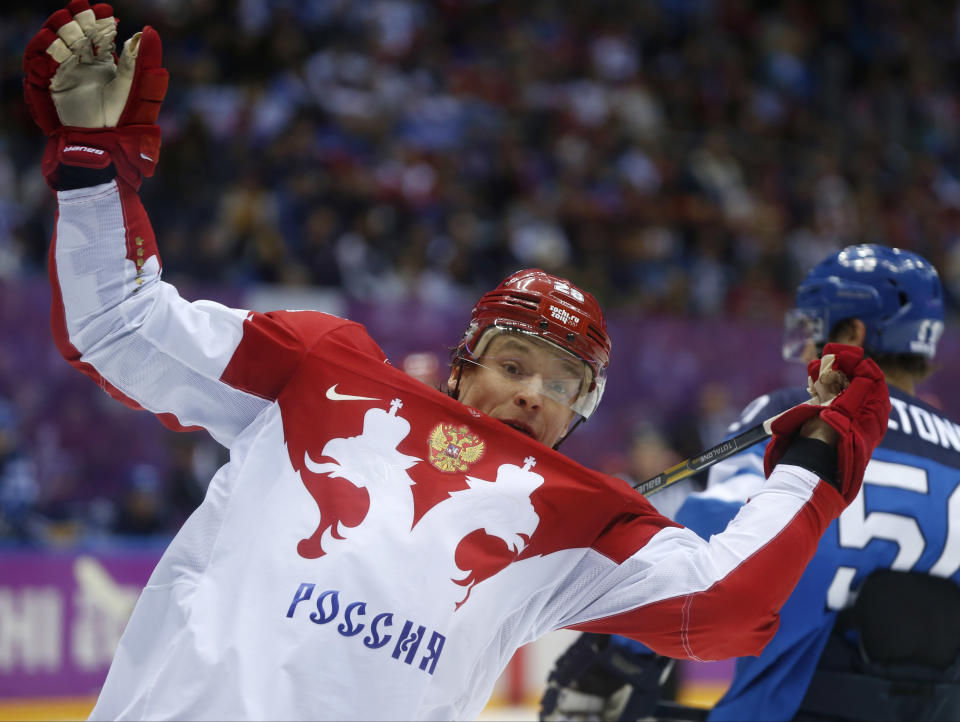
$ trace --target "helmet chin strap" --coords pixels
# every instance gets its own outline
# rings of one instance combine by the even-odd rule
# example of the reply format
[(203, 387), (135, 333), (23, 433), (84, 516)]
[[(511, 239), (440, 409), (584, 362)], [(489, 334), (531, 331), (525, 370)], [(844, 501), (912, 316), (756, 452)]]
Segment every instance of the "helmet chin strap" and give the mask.
[(577, 419), (572, 425), (569, 429), (552, 447), (554, 450), (558, 450), (560, 446), (573, 432), (577, 427), (586, 421), (586, 418), (583, 416), (578, 414)]
[(447, 388), (447, 395), (455, 400), (459, 400), (460, 384), (461, 384), (464, 360), (464, 358), (458, 354), (454, 363), (457, 370), (456, 379), (456, 383), (454, 389)]

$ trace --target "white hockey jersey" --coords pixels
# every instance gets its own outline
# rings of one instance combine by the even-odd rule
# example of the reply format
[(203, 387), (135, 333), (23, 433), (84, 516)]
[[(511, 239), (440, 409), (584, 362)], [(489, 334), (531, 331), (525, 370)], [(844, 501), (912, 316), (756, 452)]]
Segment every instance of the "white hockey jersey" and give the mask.
[(250, 313), (209, 302), (188, 303), (160, 278), (160, 259), (147, 217), (134, 191), (114, 183), (61, 193), (51, 264), (54, 336), (64, 356), (119, 400), (159, 415), (172, 428), (202, 427), (230, 449), (230, 461), (212, 479), (205, 499), (167, 549), (135, 606), (92, 717), (96, 719), (460, 719), (477, 717), (516, 648), (560, 627), (625, 634), (671, 656), (708, 660), (757, 653), (777, 629), (777, 613), (843, 502), (835, 490), (802, 468), (781, 465), (725, 532), (706, 541), (663, 517), (619, 479), (600, 475), (393, 368), (360, 325), (317, 312)]

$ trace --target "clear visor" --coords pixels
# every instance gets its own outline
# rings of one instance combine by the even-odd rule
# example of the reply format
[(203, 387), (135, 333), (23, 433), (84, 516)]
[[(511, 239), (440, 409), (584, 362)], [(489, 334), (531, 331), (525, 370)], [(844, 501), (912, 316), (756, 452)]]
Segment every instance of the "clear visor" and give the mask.
[(785, 360), (805, 363), (817, 356), (818, 345), (825, 343), (827, 334), (824, 310), (808, 309), (793, 309), (787, 312), (785, 316), (782, 355)]
[[(584, 361), (539, 336), (517, 329), (493, 326), (483, 334), (473, 348), (467, 344), (465, 361), (488, 370), (510, 384), (544, 396), (567, 407), (586, 418), (594, 411), (602, 395), (605, 379), (602, 374), (595, 382), (591, 367)], [(496, 343), (491, 343), (495, 337), (500, 337)]]

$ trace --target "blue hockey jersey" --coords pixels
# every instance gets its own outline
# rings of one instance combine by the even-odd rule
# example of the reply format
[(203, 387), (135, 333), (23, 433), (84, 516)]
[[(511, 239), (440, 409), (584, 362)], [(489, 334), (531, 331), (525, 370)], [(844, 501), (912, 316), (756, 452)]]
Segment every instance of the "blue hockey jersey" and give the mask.
[[(710, 713), (709, 720), (788, 720), (795, 717), (840, 610), (850, 605), (867, 574), (880, 569), (921, 572), (960, 581), (960, 427), (930, 405), (891, 387), (892, 411), (886, 435), (867, 466), (861, 492), (841, 516), (830, 525), (800, 582), (782, 609), (779, 630), (759, 656), (738, 659), (731, 687)], [(763, 443), (713, 467), (706, 490), (689, 496), (677, 513), (676, 520), (705, 537), (722, 531), (747, 499), (759, 490), (763, 482)], [(738, 422), (730, 429), (731, 436), (807, 398), (803, 389), (786, 389), (759, 397), (745, 409)]]

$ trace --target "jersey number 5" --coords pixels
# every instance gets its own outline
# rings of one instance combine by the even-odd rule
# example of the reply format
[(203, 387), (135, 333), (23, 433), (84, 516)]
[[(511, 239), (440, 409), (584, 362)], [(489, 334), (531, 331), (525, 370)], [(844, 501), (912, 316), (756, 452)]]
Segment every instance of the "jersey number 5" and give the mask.
[[(874, 459), (866, 467), (863, 486), (859, 494), (838, 519), (839, 545), (844, 548), (863, 549), (873, 539), (885, 539), (896, 543), (900, 549), (890, 566), (892, 570), (910, 571), (923, 553), (926, 542), (916, 519), (906, 515), (878, 511), (866, 512), (865, 496), (869, 485), (898, 488), (922, 494), (928, 494), (928, 479), (926, 470), (903, 464), (879, 461)], [(948, 533), (942, 554), (928, 571), (933, 576), (950, 577), (960, 568), (960, 525), (948, 524)], [(839, 566), (827, 594), (827, 608), (836, 610), (846, 607), (852, 600), (851, 586), (857, 571), (856, 567)], [(960, 486), (948, 497), (947, 519), (960, 519)]]

